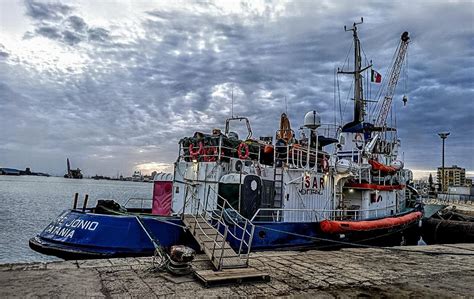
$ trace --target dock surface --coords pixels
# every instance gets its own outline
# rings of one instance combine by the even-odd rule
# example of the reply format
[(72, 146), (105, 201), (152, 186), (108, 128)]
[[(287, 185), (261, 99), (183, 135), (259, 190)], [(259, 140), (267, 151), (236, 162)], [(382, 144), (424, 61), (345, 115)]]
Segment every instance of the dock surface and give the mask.
[[(152, 297), (175, 296), (183, 297), (224, 296), (288, 296), (286, 295), (333, 297), (373, 296), (404, 297), (413, 296), (446, 297), (472, 296), (474, 292), (474, 244), (456, 244), (409, 247), (398, 247), (390, 250), (373, 248), (353, 248), (334, 251), (278, 251), (255, 253), (251, 255), (249, 266), (270, 274), (271, 280), (267, 282), (236, 284), (206, 288), (192, 275), (178, 277), (165, 273), (152, 270), (152, 258), (123, 258), (99, 260), (86, 260), (21, 264), (0, 264), (0, 297), (98, 297)], [(209, 270), (213, 267), (204, 255), (198, 255), (193, 265), (198, 270)]]

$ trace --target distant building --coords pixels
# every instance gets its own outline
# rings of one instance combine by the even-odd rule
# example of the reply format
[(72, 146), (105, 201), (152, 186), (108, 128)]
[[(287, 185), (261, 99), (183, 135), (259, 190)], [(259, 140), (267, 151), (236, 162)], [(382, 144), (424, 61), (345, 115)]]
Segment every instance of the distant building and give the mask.
[(444, 168), (444, 186), (442, 186), (443, 182), (442, 177), (442, 169), (440, 166), (437, 170), (437, 182), (440, 187), (441, 187), (440, 190), (448, 190), (449, 185), (450, 186), (455, 187), (467, 186), (466, 181), (465, 173), (465, 169), (457, 166), (458, 165), (452, 165), (454, 166)]

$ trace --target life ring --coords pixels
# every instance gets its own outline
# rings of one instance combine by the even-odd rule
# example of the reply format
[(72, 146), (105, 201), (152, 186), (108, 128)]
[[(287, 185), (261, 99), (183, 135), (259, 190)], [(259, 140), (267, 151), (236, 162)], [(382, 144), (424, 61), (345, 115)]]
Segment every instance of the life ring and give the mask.
[(324, 172), (328, 172), (329, 170), (329, 162), (327, 158), (325, 156), (322, 160), (322, 169)]
[(199, 155), (203, 152), (203, 143), (201, 142), (199, 142), (199, 148), (196, 150), (194, 150), (194, 144), (191, 143), (189, 146), (189, 151), (190, 155), (193, 159), (197, 159)]
[[(249, 148), (247, 144), (242, 142), (238, 147), (237, 150), (238, 155), (239, 159), (245, 160), (246, 159), (249, 157)], [(242, 154), (242, 150), (244, 150), (244, 154)]]
[(358, 132), (355, 136), (355, 144), (356, 146), (360, 151), (363, 147), (363, 138), (361, 134), (359, 133)]
[(207, 162), (215, 162), (217, 158), (218, 152), (217, 147), (211, 146), (205, 152), (204, 160)]

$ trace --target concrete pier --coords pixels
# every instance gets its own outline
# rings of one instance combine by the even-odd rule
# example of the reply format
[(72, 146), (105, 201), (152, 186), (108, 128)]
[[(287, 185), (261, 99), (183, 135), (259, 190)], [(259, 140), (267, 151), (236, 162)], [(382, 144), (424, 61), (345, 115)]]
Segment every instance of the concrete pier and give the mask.
[[(334, 297), (359, 296), (391, 296), (403, 297), (414, 296), (447, 297), (472, 296), (474, 292), (474, 244), (457, 244), (410, 247), (401, 247), (390, 250), (370, 248), (354, 248), (335, 251), (318, 251), (314, 250), (303, 252), (292, 251), (255, 253), (251, 256), (250, 265), (271, 275), (271, 282), (265, 282), (229, 285), (204, 288), (192, 275), (176, 277), (166, 273), (152, 271), (152, 258), (137, 258), (67, 261), (60, 262), (0, 265), (0, 297), (98, 297), (159, 297), (168, 296), (191, 297), (216, 296), (285, 296), (289, 295)], [(210, 269), (211, 265), (204, 255), (198, 255), (193, 265), (197, 269)]]

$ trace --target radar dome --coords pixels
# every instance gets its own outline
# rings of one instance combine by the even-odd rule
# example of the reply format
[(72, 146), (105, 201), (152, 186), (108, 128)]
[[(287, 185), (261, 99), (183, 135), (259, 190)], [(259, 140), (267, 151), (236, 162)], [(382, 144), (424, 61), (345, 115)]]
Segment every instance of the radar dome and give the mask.
[(341, 174), (345, 174), (350, 172), (353, 169), (352, 162), (346, 159), (341, 159), (336, 162), (336, 169), (337, 173)]
[(404, 165), (404, 163), (402, 161), (398, 160), (394, 160), (391, 164), (391, 166), (397, 170), (403, 169)]
[(318, 113), (315, 110), (307, 112), (304, 118), (304, 127), (306, 127), (310, 129), (314, 129), (318, 128), (321, 124), (321, 119)]

